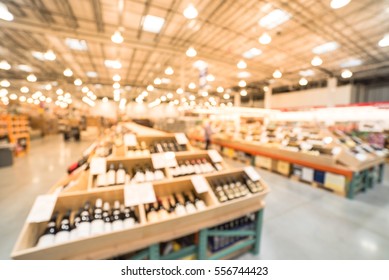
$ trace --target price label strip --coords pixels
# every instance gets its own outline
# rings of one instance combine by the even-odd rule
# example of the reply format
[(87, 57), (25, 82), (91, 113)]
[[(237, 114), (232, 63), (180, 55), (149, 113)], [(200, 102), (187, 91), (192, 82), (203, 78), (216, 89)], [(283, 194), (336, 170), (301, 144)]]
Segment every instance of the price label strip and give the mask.
[(161, 169), (167, 167), (173, 167), (177, 166), (177, 161), (174, 152), (168, 152), (164, 153), (160, 153), (152, 154), (151, 156), (152, 162), (154, 169)]
[(142, 204), (152, 203), (156, 202), (156, 197), (153, 186), (151, 183), (143, 183), (141, 184), (131, 184), (125, 185), (124, 190), (124, 200), (125, 206), (134, 206)]
[(175, 138), (178, 144), (180, 145), (184, 145), (188, 143), (188, 140), (185, 134), (183, 133), (175, 133)]
[(244, 168), (244, 171), (251, 180), (255, 182), (259, 180), (261, 177), (257, 171), (251, 166), (248, 166)]
[(94, 157), (91, 159), (90, 166), (90, 173), (93, 175), (101, 174), (106, 173), (107, 169), (107, 167), (106, 158), (98, 157)]
[(124, 142), (125, 146), (127, 146), (132, 147), (137, 146), (137, 139), (135, 135), (131, 133), (128, 133), (124, 135)]
[(193, 175), (195, 176), (191, 176), (191, 181), (197, 193), (203, 193), (208, 191), (210, 187), (207, 180), (201, 175)]
[(36, 223), (45, 222), (50, 220), (57, 200), (58, 193), (54, 193), (54, 194), (45, 195), (41, 195), (37, 197), (29, 214), (27, 220), (27, 222), (32, 223)]
[(217, 163), (218, 163), (222, 161), (222, 156), (215, 150), (209, 150), (208, 153), (209, 157), (211, 158), (212, 162)]

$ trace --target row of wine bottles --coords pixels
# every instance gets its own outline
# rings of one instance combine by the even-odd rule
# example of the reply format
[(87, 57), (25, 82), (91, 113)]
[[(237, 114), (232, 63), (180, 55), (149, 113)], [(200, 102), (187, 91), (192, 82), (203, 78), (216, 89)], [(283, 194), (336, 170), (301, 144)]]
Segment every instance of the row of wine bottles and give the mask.
[(145, 142), (143, 141), (141, 141), (139, 145), (139, 142), (138, 145), (133, 147), (128, 147), (127, 150), (126, 154), (128, 157), (137, 156), (146, 156), (150, 155), (150, 151), (147, 146)]
[(97, 175), (95, 182), (95, 187), (100, 187), (116, 185), (122, 185), (129, 182), (140, 183), (162, 180), (166, 177), (162, 170), (153, 170), (150, 165), (147, 164), (142, 166), (137, 164), (132, 170), (132, 176), (127, 172), (122, 163), (119, 163), (117, 171), (114, 164), (110, 164), (109, 170), (105, 173)]
[[(231, 221), (225, 223), (212, 228), (214, 230), (222, 230), (220, 231), (229, 230), (254, 230), (255, 215), (250, 214)], [(213, 236), (209, 238), (209, 247), (211, 252), (213, 253), (223, 249), (243, 239), (248, 237), (236, 236)]]
[(177, 166), (176, 167), (172, 167), (171, 166), (170, 171), (173, 177), (177, 177), (189, 175), (200, 174), (204, 174), (216, 171), (221, 171), (223, 168), (221, 164), (219, 163), (210, 163), (206, 158), (202, 158), (200, 159), (193, 159), (191, 160), (179, 161)]
[(154, 141), (150, 146), (150, 153), (154, 153), (173, 152), (187, 151), (186, 145), (179, 145), (175, 139), (171, 139), (173, 140), (158, 141)]
[(188, 214), (194, 213), (207, 207), (204, 201), (192, 191), (193, 192), (188, 193), (174, 194), (171, 196), (160, 199), (156, 202), (145, 205), (146, 217), (149, 222), (154, 222), (164, 220), (170, 217), (181, 216)]
[(233, 177), (231, 178), (226, 178), (215, 180), (211, 183), (216, 196), (220, 202), (224, 202), (246, 196), (249, 193), (257, 193), (263, 191), (264, 188), (260, 181), (253, 182), (247, 175), (244, 175), (240, 178)]
[(119, 230), (131, 228), (139, 222), (138, 218), (133, 207), (126, 207), (117, 200), (114, 203), (112, 211), (109, 202), (105, 202), (101, 199), (97, 199), (92, 211), (90, 202), (88, 201), (77, 212), (70, 209), (60, 218), (58, 212), (54, 213), (44, 232), (40, 237), (37, 243), (38, 247), (48, 246), (87, 237)]

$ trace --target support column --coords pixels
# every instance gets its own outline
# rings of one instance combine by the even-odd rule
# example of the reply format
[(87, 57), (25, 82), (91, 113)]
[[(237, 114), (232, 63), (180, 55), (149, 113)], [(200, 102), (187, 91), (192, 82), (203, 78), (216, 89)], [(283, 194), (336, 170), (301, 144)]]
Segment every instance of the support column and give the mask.
[(328, 96), (327, 105), (327, 107), (333, 107), (334, 105), (333, 99), (333, 95), (335, 94), (337, 86), (337, 78), (333, 77), (331, 77), (327, 79), (327, 86), (329, 93), (327, 96)]
[(239, 93), (237, 92), (238, 93), (234, 93), (234, 106), (236, 107), (240, 107), (241, 103), (241, 98)]
[(267, 109), (271, 109), (271, 105), (273, 104), (271, 104), (272, 92), (272, 87), (270, 86), (268, 86), (265, 91), (264, 100), (264, 108)]

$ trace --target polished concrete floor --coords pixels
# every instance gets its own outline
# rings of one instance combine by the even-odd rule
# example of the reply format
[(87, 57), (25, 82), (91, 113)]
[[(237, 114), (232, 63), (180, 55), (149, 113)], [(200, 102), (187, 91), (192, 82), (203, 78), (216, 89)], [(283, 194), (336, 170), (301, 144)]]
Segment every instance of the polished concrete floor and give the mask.
[[(256, 256), (245, 254), (239, 259), (389, 259), (389, 171), (387, 168), (384, 183), (376, 186), (373, 190), (357, 195), (354, 200), (348, 200), (323, 190), (313, 188), (305, 184), (290, 180), (282, 176), (262, 170), (258, 170), (271, 188), (271, 192), (266, 199), (267, 203), (265, 210), (264, 224), (260, 255)], [(88, 146), (88, 142), (74, 143), (76, 142), (63, 143), (61, 136), (51, 136), (43, 139), (33, 141), (31, 151), (28, 156), (16, 159), (12, 167), (0, 168), (0, 245), (0, 259), (8, 259), (14, 245), (36, 196), (44, 193), (60, 178), (65, 175), (66, 167), (72, 162), (78, 159), (83, 150)], [(238, 166), (243, 165), (238, 162), (226, 160), (232, 166)]]

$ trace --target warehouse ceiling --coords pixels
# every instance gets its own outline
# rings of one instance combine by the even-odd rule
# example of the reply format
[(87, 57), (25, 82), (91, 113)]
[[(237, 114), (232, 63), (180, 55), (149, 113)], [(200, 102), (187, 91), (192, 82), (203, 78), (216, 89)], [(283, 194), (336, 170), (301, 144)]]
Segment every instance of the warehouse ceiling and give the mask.
[[(120, 75), (120, 90), (123, 97), (134, 98), (150, 84), (156, 88), (148, 94), (158, 94), (158, 88), (175, 93), (178, 87), (191, 92), (197, 92), (199, 85), (199, 68), (207, 66), (201, 73), (210, 74), (202, 86), (209, 92), (215, 92), (217, 87), (229, 88), (237, 87), (240, 80), (259, 87), (270, 84), (276, 87), (298, 83), (303, 76), (309, 81), (326, 79), (331, 76), (340, 77), (341, 71), (348, 68), (356, 75), (365, 71), (376, 72), (389, 66), (389, 47), (379, 47), (378, 43), (389, 30), (389, 0), (354, 0), (346, 6), (339, 9), (331, 9), (329, 0), (262, 1), (252, 0), (152, 0), (145, 1), (127, 0), (1, 0), (14, 17), (13, 21), (0, 20), (0, 60), (5, 60), (12, 67), (8, 70), (0, 70), (0, 79), (6, 79), (11, 82), (11, 89), (16, 90), (28, 83), (32, 91), (38, 88), (44, 91), (48, 83), (52, 83), (51, 91), (61, 88), (74, 94), (82, 95), (81, 88), (86, 85), (99, 96), (113, 97), (113, 75)], [(196, 19), (187, 19), (182, 13), (192, 3), (199, 13)], [(112, 42), (111, 37), (116, 31), (120, 31), (124, 41), (119, 44)], [(260, 44), (259, 39), (266, 32), (272, 39), (269, 44)], [(319, 66), (312, 66), (311, 61), (317, 55), (324, 62)], [(196, 57), (187, 57), (186, 52), (192, 46), (197, 52)], [(26, 77), (32, 73), (38, 78), (36, 82), (27, 82)], [(63, 73), (66, 68), (72, 69), (73, 75), (66, 78)], [(273, 74), (278, 69), (282, 74), (282, 78), (274, 79)], [(164, 72), (169, 65), (173, 70), (174, 74), (168, 75)], [(247, 67), (238, 68), (237, 63), (243, 59)], [(266, 18), (271, 13), (279, 14), (276, 19)], [(75, 79), (79, 79), (84, 83), (79, 86), (73, 84)], [(54, 60), (51, 52), (45, 59), (48, 49), (57, 56)], [(188, 85), (193, 82), (197, 86), (189, 90)]]

